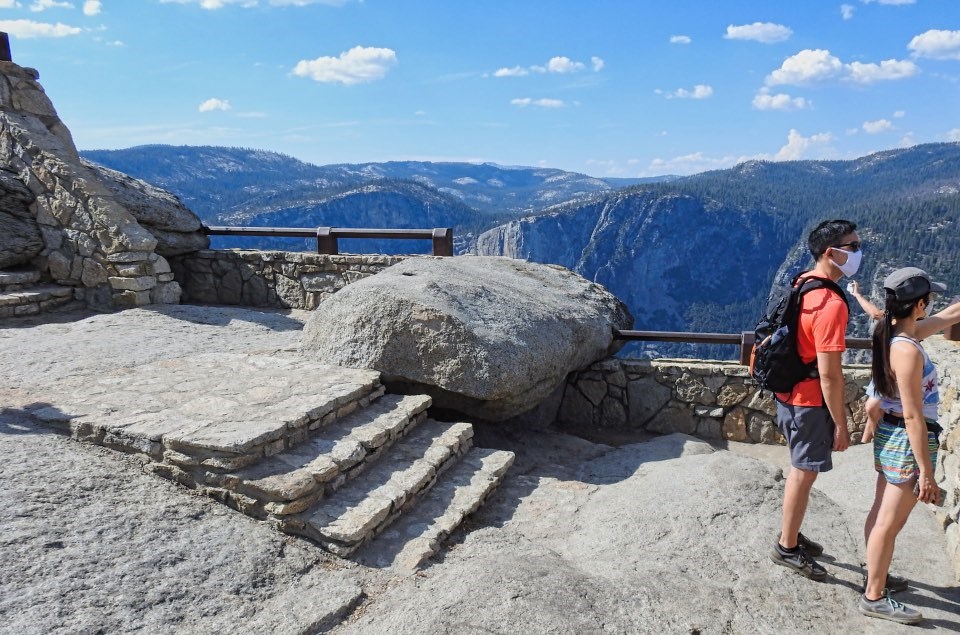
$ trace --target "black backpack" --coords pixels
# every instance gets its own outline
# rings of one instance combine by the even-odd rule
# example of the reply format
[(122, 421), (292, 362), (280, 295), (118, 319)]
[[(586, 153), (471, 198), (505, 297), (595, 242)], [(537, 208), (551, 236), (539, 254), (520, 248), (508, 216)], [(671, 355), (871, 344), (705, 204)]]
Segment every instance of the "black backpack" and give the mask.
[(797, 336), (801, 299), (803, 295), (815, 289), (826, 288), (836, 293), (847, 304), (847, 299), (838, 285), (829, 279), (810, 276), (797, 285), (802, 273), (794, 278), (790, 287), (782, 289), (772, 297), (765, 312), (756, 325), (754, 354), (751, 366), (751, 375), (761, 388), (780, 393), (791, 392), (797, 383), (805, 379), (819, 377), (817, 362), (803, 363), (797, 349)]

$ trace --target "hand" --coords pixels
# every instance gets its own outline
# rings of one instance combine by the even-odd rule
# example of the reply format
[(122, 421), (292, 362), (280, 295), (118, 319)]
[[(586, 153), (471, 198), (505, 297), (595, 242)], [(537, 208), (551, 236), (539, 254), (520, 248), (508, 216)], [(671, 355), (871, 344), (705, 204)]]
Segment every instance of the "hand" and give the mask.
[(938, 487), (932, 474), (923, 474), (921, 473), (917, 481), (918, 489), (917, 495), (920, 502), (938, 504), (940, 492)]
[(860, 294), (860, 290), (858, 281), (850, 281), (847, 287), (848, 292), (855, 296)]
[(874, 437), (876, 433), (877, 423), (869, 419), (866, 424), (861, 438), (861, 442), (866, 443), (870, 442)]
[(845, 426), (835, 425), (835, 435), (833, 447), (833, 450), (839, 452), (845, 451), (850, 446), (849, 434), (848, 430)]

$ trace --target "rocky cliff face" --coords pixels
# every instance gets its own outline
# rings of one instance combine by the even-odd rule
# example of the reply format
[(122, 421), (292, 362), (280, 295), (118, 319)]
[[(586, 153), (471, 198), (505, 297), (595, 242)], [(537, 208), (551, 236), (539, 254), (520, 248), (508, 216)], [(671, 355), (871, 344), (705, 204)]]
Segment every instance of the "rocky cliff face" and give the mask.
[[(179, 302), (180, 290), (162, 254), (175, 253), (165, 232), (171, 229), (196, 236), (194, 250), (207, 240), (199, 231), (199, 222), (190, 211), (172, 204), (143, 183), (141, 187), (131, 180), (120, 185), (122, 175), (106, 174), (80, 159), (68, 129), (64, 126), (38, 80), (38, 72), (7, 61), (0, 63), (0, 180), (4, 203), (0, 208), (0, 267), (29, 266), (40, 271), (47, 280), (76, 289), (76, 296), (99, 308)], [(130, 206), (143, 216), (162, 217), (161, 208), (171, 212), (160, 222), (151, 223), (161, 238), (139, 223)], [(171, 220), (175, 217), (193, 222), (189, 227)]]
[(626, 303), (635, 316), (637, 330), (685, 330), (693, 320), (703, 328), (720, 324), (731, 307), (747, 307), (751, 314), (761, 305), (770, 287), (770, 282), (791, 245), (775, 237), (773, 217), (761, 212), (738, 209), (690, 196), (639, 191), (608, 196), (588, 204), (511, 222), (479, 235), (475, 250), (482, 255), (502, 255), (561, 264), (604, 286)]

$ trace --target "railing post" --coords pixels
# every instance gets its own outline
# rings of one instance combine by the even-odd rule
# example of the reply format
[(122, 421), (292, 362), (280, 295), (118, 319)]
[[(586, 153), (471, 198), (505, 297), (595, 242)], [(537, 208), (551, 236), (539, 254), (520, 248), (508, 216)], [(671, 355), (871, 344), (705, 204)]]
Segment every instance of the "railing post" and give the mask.
[(332, 227), (317, 227), (317, 249), (319, 254), (336, 255), (338, 252), (337, 238), (332, 232)]
[(741, 333), (740, 358), (740, 365), (750, 366), (751, 356), (755, 342), (755, 333), (751, 332), (745, 331)]
[(454, 255), (453, 248), (453, 237), (452, 228), (434, 228), (432, 236), (433, 247), (432, 252), (434, 256), (440, 256), (451, 257)]

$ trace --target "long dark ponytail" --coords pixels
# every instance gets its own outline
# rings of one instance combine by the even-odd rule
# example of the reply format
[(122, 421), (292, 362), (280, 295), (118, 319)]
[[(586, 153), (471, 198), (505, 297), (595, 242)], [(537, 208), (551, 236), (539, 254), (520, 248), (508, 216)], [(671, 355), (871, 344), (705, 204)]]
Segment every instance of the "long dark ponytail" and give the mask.
[(898, 301), (893, 292), (885, 289), (886, 293), (884, 317), (878, 322), (873, 331), (872, 338), (872, 373), (874, 386), (877, 393), (892, 398), (897, 397), (896, 381), (890, 365), (890, 353), (891, 339), (893, 335), (893, 320), (906, 318), (911, 314), (915, 306), (923, 299), (929, 305), (929, 294), (913, 300), (905, 301)]

